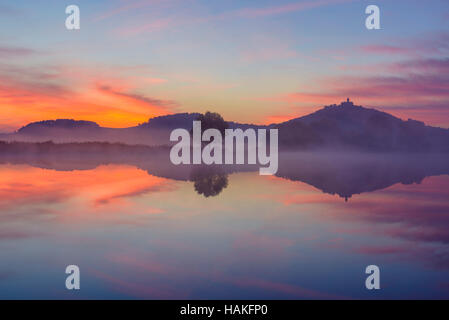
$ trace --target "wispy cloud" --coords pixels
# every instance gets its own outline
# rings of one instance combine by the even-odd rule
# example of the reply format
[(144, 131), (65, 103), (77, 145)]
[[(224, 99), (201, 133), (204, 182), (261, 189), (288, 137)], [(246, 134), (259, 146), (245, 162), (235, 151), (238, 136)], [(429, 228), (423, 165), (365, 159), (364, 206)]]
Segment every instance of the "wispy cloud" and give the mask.
[(117, 34), (121, 36), (134, 36), (143, 33), (148, 33), (160, 31), (164, 29), (171, 28), (180, 24), (181, 22), (175, 20), (171, 18), (161, 18), (163, 19), (158, 19), (148, 22), (131, 26), (122, 27), (116, 30)]
[(38, 53), (34, 50), (29, 48), (17, 47), (4, 46), (0, 46), (0, 58), (10, 58), (27, 56)]
[[(360, 104), (371, 106), (392, 111), (397, 115), (410, 118), (412, 114), (418, 114), (422, 117), (418, 119), (433, 124), (447, 126), (447, 123), (441, 123), (441, 119), (447, 118), (449, 110), (449, 78), (447, 70), (447, 60), (425, 60), (419, 61), (415, 60), (396, 65), (397, 75), (375, 76), (341, 76), (322, 80), (319, 86), (319, 91), (304, 91), (289, 94), (279, 99), (292, 105), (301, 106), (315, 105), (316, 107), (341, 101), (346, 97), (350, 97)], [(406, 114), (405, 110), (411, 111), (410, 107), (414, 107), (414, 112)], [(427, 71), (414, 72), (417, 68)], [(446, 117), (440, 117), (443, 113)]]
[(267, 7), (261, 8), (245, 8), (240, 10), (236, 12), (236, 15), (239, 16), (250, 18), (264, 17), (269, 16), (289, 13), (294, 12), (302, 11), (319, 7), (338, 4), (343, 3), (352, 2), (356, 0), (317, 0), (315, 1), (304, 1), (281, 5)]
[(118, 67), (112, 69), (105, 66), (86, 67), (73, 65), (69, 66), (43, 65), (35, 65), (31, 67), (26, 67), (19, 64), (0, 64), (0, 104), (2, 112), (0, 122), (2, 119), (7, 121), (7, 126), (2, 126), (2, 130), (16, 128), (31, 122), (45, 119), (64, 118), (73, 118), (94, 121), (107, 126), (115, 127), (128, 126), (143, 122), (154, 116), (170, 113), (177, 109), (178, 105), (175, 101), (151, 97), (141, 92), (147, 90), (151, 84), (162, 82), (159, 78), (152, 78), (147, 71), (137, 75), (133, 71), (129, 76), (129, 72)]
[(99, 85), (98, 88), (101, 92), (103, 92), (121, 97), (127, 98), (144, 103), (151, 107), (166, 107), (170, 106), (172, 107), (177, 105), (176, 102), (169, 100), (162, 100), (155, 98), (150, 97), (140, 94), (134, 93), (122, 92), (107, 85)]
[[(132, 25), (120, 26), (114, 32), (121, 36), (135, 36), (144, 33), (148, 33), (157, 32), (182, 26), (207, 23), (215, 21), (222, 21), (232, 19), (239, 19), (262, 18), (270, 16), (303, 11), (325, 6), (353, 2), (358, 0), (318, 0), (314, 1), (303, 1), (267, 7), (249, 7), (216, 13), (201, 15), (192, 15), (190, 11), (183, 13), (181, 11), (174, 15), (172, 13), (160, 12), (149, 19), (148, 15), (144, 15), (145, 21), (132, 21)], [(107, 17), (111, 17), (125, 11), (141, 8), (153, 3), (161, 5), (160, 1), (141, 1), (128, 4), (113, 10), (108, 13), (101, 16), (96, 19), (103, 19)], [(176, 4), (176, 0), (165, 3), (165, 7)]]
[(358, 47), (362, 52), (378, 55), (390, 55), (403, 59), (393, 62), (386, 62), (363, 65), (348, 65), (339, 67), (345, 74), (334, 76), (323, 77), (314, 84), (310, 83), (300, 91), (274, 97), (266, 97), (259, 100), (263, 101), (281, 102), (286, 104), (293, 111), (276, 114), (268, 118), (269, 121), (292, 118), (310, 112), (312, 107), (316, 109), (324, 105), (336, 103), (348, 97), (363, 105), (382, 109), (402, 118), (414, 118), (433, 125), (448, 127), (449, 103), (449, 60), (447, 56), (449, 49), (449, 35), (446, 31), (427, 34), (423, 38), (403, 39), (398, 39), (394, 45), (388, 43), (384, 44)]
[(411, 52), (415, 52), (410, 49), (411, 48), (406, 48), (398, 46), (390, 45), (365, 45), (367, 46), (363, 46), (360, 48), (362, 52), (376, 54), (397, 54), (399, 55), (408, 54)]
[(359, 48), (361, 52), (372, 54), (412, 56), (439, 55), (445, 55), (449, 53), (449, 32), (433, 32), (435, 33), (428, 34), (419, 38), (407, 39), (396, 39), (396, 40), (381, 44), (365, 45)]
[(166, 4), (169, 2), (173, 2), (172, 0), (166, 1), (168, 0), (142, 0), (138, 1), (131, 1), (121, 2), (122, 4), (117, 7), (105, 11), (98, 15), (94, 17), (93, 21), (100, 21), (106, 19), (134, 10), (139, 10), (146, 7), (154, 7), (155, 5)]

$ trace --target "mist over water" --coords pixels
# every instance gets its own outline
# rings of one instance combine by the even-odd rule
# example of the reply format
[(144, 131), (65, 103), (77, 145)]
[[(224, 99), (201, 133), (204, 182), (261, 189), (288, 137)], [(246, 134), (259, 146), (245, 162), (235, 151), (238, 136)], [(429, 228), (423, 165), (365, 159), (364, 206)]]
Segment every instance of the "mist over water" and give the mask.
[[(389, 298), (449, 298), (449, 176), (449, 162), (445, 155), (333, 153), (279, 153), (279, 171), (276, 176), (259, 176), (258, 166), (174, 166), (168, 160), (168, 149), (104, 145), (102, 150), (97, 144), (89, 153), (86, 145), (46, 145), (47, 150), (25, 147), (19, 152), (2, 152), (0, 158), (0, 298), (74, 298), (73, 294), (64, 288), (65, 267), (72, 263), (81, 268), (81, 290), (75, 294), (77, 298), (174, 298), (211, 299)], [(381, 290), (373, 293), (364, 288), (364, 268), (374, 263), (381, 268)]]

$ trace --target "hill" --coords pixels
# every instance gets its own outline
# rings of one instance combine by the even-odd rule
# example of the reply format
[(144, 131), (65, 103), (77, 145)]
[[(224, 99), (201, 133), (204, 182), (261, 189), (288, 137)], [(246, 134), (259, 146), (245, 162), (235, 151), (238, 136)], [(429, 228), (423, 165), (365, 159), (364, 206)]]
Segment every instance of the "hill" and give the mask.
[[(264, 126), (228, 122), (229, 128), (233, 129), (238, 128), (246, 129), (251, 128), (275, 128), (279, 130), (279, 146), (281, 150), (323, 150), (344, 151), (348, 150), (378, 152), (449, 152), (449, 130), (428, 126), (422, 122), (410, 119), (405, 121), (387, 113), (376, 110), (355, 105), (348, 100), (340, 104), (327, 106), (311, 114), (281, 123)], [(133, 145), (139, 144), (153, 146), (170, 144), (169, 137), (172, 130), (179, 128), (191, 129), (193, 120), (198, 119), (199, 113), (180, 113), (152, 118), (147, 122), (134, 127), (124, 128), (104, 128), (93, 122), (67, 119), (51, 120), (32, 123), (25, 126), (13, 133), (1, 135), (0, 140), (11, 141), (37, 142), (52, 141), (57, 143), (80, 142), (98, 142), (121, 143)]]
[(349, 100), (338, 105), (327, 106), (311, 114), (282, 123), (273, 126), (279, 129), (279, 143), (283, 148), (307, 150), (320, 149), (370, 151), (397, 152), (406, 151), (417, 152), (426, 151), (445, 152), (449, 151), (449, 130), (435, 127), (427, 126), (422, 122), (410, 119), (405, 121), (384, 112), (355, 105)]

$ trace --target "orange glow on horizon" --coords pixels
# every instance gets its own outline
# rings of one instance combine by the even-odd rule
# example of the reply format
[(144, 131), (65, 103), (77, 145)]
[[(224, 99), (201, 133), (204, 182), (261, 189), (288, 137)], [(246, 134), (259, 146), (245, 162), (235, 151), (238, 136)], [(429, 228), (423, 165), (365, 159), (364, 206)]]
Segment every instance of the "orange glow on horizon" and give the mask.
[[(132, 76), (118, 75), (111, 71), (95, 68), (90, 69), (79, 67), (71, 69), (62, 67), (48, 80), (41, 81), (39, 77), (44, 77), (39, 73), (23, 78), (19, 75), (0, 75), (0, 126), (17, 129), (31, 122), (46, 120), (63, 119), (69, 119), (93, 121), (101, 126), (117, 128), (135, 126), (153, 117), (172, 113), (172, 109), (177, 106), (175, 102), (147, 96), (141, 92), (151, 85), (146, 81), (141, 81)], [(149, 82), (164, 83), (163, 79), (149, 78)]]

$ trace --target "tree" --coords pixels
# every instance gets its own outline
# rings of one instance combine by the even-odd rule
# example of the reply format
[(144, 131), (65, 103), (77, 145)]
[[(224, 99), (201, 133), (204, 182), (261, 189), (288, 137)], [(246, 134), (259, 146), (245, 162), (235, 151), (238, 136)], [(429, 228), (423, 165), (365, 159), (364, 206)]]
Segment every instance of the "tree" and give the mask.
[(197, 193), (206, 197), (216, 196), (222, 192), (222, 190), (228, 186), (228, 177), (219, 167), (209, 166), (203, 166), (193, 170), (191, 179), (194, 181), (194, 187)]
[(225, 129), (229, 128), (228, 124), (219, 113), (211, 112), (208, 111), (204, 114), (200, 114), (196, 120), (201, 121), (201, 125), (202, 131), (213, 128), (219, 130), (224, 137), (225, 133)]

